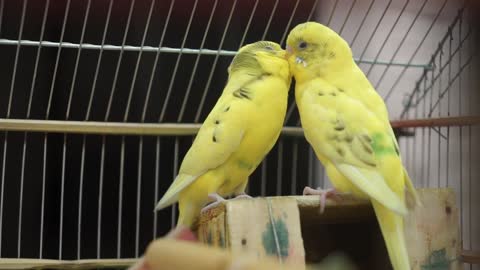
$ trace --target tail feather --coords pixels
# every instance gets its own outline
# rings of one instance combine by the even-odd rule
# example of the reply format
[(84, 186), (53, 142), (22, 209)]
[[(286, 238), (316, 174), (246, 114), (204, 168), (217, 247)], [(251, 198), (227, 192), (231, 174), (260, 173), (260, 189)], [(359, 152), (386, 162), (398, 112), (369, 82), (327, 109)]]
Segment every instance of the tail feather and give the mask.
[(411, 270), (410, 265), (408, 254), (406, 247), (404, 232), (404, 224), (402, 216), (395, 213), (388, 209), (378, 202), (372, 200), (372, 204), (374, 208), (382, 233), (387, 249), (389, 256), (390, 260), (394, 270)]
[(413, 184), (411, 179), (408, 174), (407, 170), (404, 168), (403, 167), (403, 172), (405, 181), (407, 198), (411, 198), (410, 201), (413, 201), (413, 205), (408, 208), (412, 209), (416, 206), (423, 206), (423, 205)]
[(154, 210), (155, 211), (157, 211), (165, 208), (177, 202), (180, 192), (183, 190), (195, 180), (198, 177), (185, 174), (179, 174), (166, 192), (161, 199), (157, 204)]

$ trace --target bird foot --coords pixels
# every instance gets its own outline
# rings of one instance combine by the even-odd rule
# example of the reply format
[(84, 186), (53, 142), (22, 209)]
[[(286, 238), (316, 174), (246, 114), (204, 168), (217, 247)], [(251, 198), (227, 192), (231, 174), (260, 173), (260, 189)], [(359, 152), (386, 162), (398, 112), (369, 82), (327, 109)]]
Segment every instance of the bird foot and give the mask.
[(237, 199), (251, 199), (253, 198), (249, 195), (243, 192), (244, 193), (240, 193), (235, 196), (235, 198), (233, 198), (234, 200)]
[(307, 187), (304, 188), (303, 195), (320, 195), (320, 213), (323, 213), (325, 209), (326, 201), (327, 197), (336, 198), (334, 197), (338, 198), (337, 195), (338, 195), (337, 191), (333, 188), (325, 189), (319, 189), (321, 188), (314, 189), (307, 186)]
[[(203, 213), (217, 206), (221, 203), (227, 201), (227, 200), (223, 198), (223, 197), (216, 193), (212, 193), (208, 195), (209, 200), (210, 199), (214, 201), (203, 208), (202, 207), (201, 213)], [(240, 193), (237, 195), (232, 199), (230, 200), (247, 199), (251, 199), (252, 197), (247, 194), (243, 192), (244, 193)]]
[(203, 208), (201, 209), (201, 213), (203, 213), (217, 206), (221, 203), (225, 201), (226, 201), (223, 197), (216, 193), (212, 193), (208, 195), (209, 200), (210, 199), (214, 201)]

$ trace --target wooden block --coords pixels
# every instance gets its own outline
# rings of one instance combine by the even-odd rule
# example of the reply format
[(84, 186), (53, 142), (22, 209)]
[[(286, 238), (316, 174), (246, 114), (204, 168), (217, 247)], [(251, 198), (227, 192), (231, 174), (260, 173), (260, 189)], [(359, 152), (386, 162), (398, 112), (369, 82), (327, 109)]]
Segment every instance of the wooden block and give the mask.
[[(307, 263), (319, 262), (331, 252), (340, 251), (348, 255), (360, 269), (391, 269), (391, 267), (383, 240), (373, 209), (368, 201), (356, 199), (349, 195), (340, 195), (341, 200), (327, 200), (324, 214), (319, 214), (319, 196), (293, 196), (298, 202)], [(455, 195), (453, 189), (446, 188), (442, 189), (417, 189), (421, 201), (423, 206), (415, 208), (405, 219), (405, 235), (412, 268), (416, 270), (441, 269), (460, 269), (459, 259), (460, 255), (459, 220), (458, 209), (455, 204)]]
[(419, 189), (418, 192), (424, 207), (417, 207), (414, 212), (410, 213), (405, 221), (405, 231), (409, 254), (413, 269), (460, 269), (461, 244), (459, 222), (459, 211), (456, 205), (456, 200), (454, 191), (449, 188), (444, 188), (440, 189)]
[(295, 199), (286, 197), (273, 197), (269, 198), (263, 198), (230, 200), (204, 213), (200, 218), (197, 232), (200, 241), (207, 243), (213, 246), (218, 246), (226, 248), (234, 252), (248, 252), (254, 254), (260, 258), (268, 256), (276, 256), (279, 261), (299, 265), (304, 265), (305, 261), (298, 207)]
[[(292, 196), (228, 201), (224, 204), (207, 212), (201, 217), (198, 230), (200, 240), (215, 246), (225, 247), (233, 251), (248, 250), (254, 252), (259, 256), (275, 255), (275, 243), (271, 240), (273, 236), (267, 199), (270, 199), (274, 222), (277, 233), (287, 229), (288, 241), (280, 240), (281, 254), (286, 261), (297, 262), (304, 259), (307, 264), (318, 263), (330, 254), (338, 252), (346, 255), (360, 269), (392, 269), (384, 243), (372, 206), (368, 200), (362, 200), (342, 193), (339, 200), (327, 200), (324, 214), (319, 213), (319, 196)], [(438, 270), (443, 269), (460, 270), (459, 214), (455, 202), (455, 195), (453, 189), (445, 188), (443, 189), (418, 189), (418, 194), (423, 205), (415, 208), (405, 219), (405, 234), (412, 270)]]

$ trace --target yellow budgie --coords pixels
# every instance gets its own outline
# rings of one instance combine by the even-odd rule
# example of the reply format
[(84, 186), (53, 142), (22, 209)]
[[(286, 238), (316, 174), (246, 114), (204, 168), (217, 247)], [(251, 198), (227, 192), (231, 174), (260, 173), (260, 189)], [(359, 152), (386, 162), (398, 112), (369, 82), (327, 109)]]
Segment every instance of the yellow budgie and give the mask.
[(223, 196), (236, 195), (245, 195), (244, 191), (250, 174), (255, 170), (265, 156), (272, 148), (280, 134), (286, 112), (288, 92), (291, 79), (288, 63), (285, 58), (285, 53), (278, 44), (266, 41), (260, 41), (242, 47), (234, 58), (229, 68), (229, 78), (221, 96), (201, 127), (192, 145), (183, 160), (178, 175), (156, 207), (156, 211), (179, 201), (179, 217), (177, 225), (191, 227), (201, 211), (202, 207), (212, 199), (223, 200)]
[(317, 156), (324, 166), (334, 188), (326, 191), (306, 187), (303, 194), (321, 194), (322, 210), (327, 196), (337, 191), (351, 193), (359, 197), (370, 199), (374, 208), (383, 235), (391, 262), (395, 270), (409, 270), (410, 266), (404, 238), (403, 216), (408, 212), (405, 199), (405, 190), (419, 204), (416, 192), (402, 164), (396, 139), (389, 122), (387, 109), (383, 101), (353, 59), (351, 50), (346, 42), (336, 33), (327, 27), (315, 22), (309, 22), (296, 26), (290, 33), (287, 40), (287, 55), (292, 73), (296, 82), (295, 96), (306, 138), (313, 148)]

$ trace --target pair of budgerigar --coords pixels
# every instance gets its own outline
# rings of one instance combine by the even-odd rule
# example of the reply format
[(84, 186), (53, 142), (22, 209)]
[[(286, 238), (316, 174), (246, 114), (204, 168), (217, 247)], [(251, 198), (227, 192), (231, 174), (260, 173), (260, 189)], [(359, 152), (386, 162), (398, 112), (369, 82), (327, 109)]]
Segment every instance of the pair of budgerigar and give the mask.
[(410, 270), (404, 235), (403, 217), (408, 211), (405, 198), (406, 191), (418, 202), (416, 192), (401, 161), (397, 142), (389, 122), (387, 109), (383, 101), (354, 61), (350, 47), (339, 35), (329, 28), (318, 23), (308, 22), (295, 27), (288, 36), (286, 53), (277, 43), (262, 41), (242, 47), (229, 67), (229, 77), (227, 85), (217, 103), (206, 119), (183, 161), (178, 175), (155, 209), (161, 209), (179, 201), (179, 226), (192, 226), (204, 205), (213, 199), (221, 202), (223, 195), (244, 195), (248, 177), (272, 148), (280, 134), (286, 111), (288, 91), (292, 73), (296, 82), (295, 97), (307, 141), (311, 144), (317, 156), (324, 166), (335, 189), (317, 190), (306, 187), (303, 194), (320, 194), (322, 211), (327, 196), (338, 191), (351, 193), (359, 197), (370, 199), (375, 211), (394, 270)]

